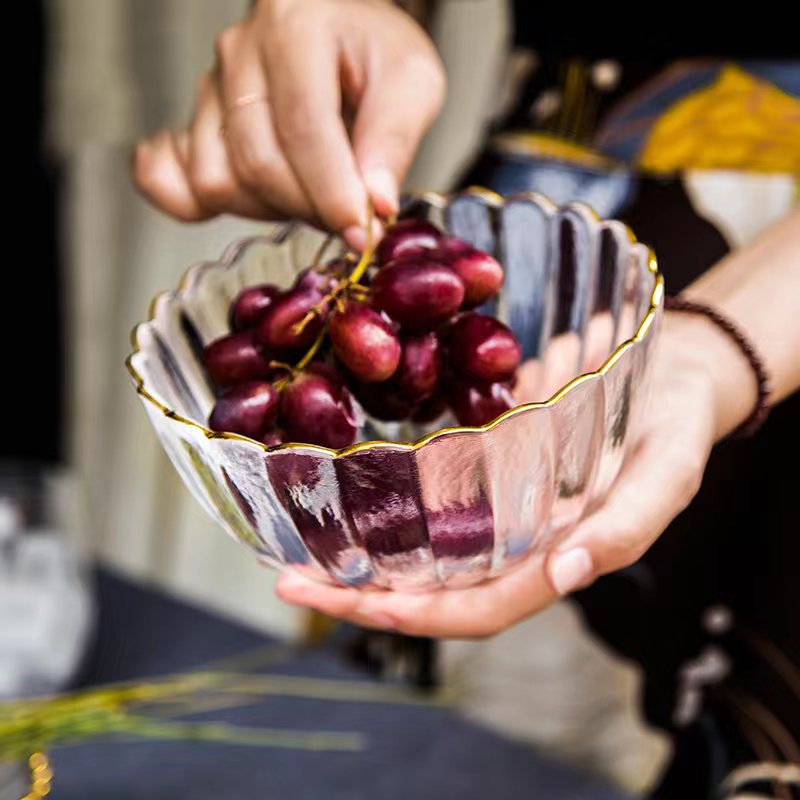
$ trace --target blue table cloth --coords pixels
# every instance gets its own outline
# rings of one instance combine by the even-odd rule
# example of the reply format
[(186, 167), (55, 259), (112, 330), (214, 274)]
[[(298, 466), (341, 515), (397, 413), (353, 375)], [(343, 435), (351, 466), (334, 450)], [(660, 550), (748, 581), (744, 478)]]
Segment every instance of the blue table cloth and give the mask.
[[(393, 800), (459, 798), (541, 798), (545, 800), (622, 800), (623, 795), (592, 778), (548, 761), (527, 748), (458, 718), (450, 708), (310, 700), (299, 698), (270, 697), (247, 706), (208, 713), (204, 718), (246, 726), (359, 732), (366, 736), (366, 748), (359, 752), (310, 752), (226, 744), (165, 741), (102, 742), (57, 748), (50, 753), (54, 771), (53, 798), (57, 800), (212, 800), (263, 798), (286, 800)], [(157, 676), (190, 669), (267, 645), (270, 641), (256, 632), (101, 571), (97, 580), (100, 613), (96, 638), (81, 680), (87, 685)], [(292, 652), (288, 658), (270, 665), (267, 672), (366, 681), (366, 676), (341, 660), (334, 650), (318, 649)]]

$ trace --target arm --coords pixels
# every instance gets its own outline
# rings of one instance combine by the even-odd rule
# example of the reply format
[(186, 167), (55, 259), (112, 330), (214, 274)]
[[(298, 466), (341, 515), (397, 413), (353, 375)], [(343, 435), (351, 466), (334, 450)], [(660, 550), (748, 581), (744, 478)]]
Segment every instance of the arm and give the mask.
[[(763, 360), (772, 381), (772, 402), (776, 403), (800, 388), (800, 210), (796, 210), (749, 246), (732, 254), (708, 271), (686, 290), (685, 297), (709, 304), (737, 323), (748, 336)], [(736, 362), (741, 362), (741, 357), (722, 334), (717, 333), (715, 339), (724, 338), (726, 342), (720, 344), (720, 360), (717, 366), (716, 384), (726, 388), (719, 400), (717, 439), (730, 432), (750, 411), (754, 395), (753, 377), (749, 370), (736, 369)], [(707, 322), (696, 320), (701, 325), (709, 326)], [(715, 331), (707, 331), (706, 335), (710, 338)]]
[[(295, 575), (282, 575), (277, 591), (284, 600), (348, 619), (364, 626), (396, 629), (409, 634), (445, 637), (470, 637), (494, 634), (539, 611), (559, 597), (638, 560), (698, 491), (711, 447), (748, 416), (756, 399), (756, 385), (749, 365), (734, 343), (710, 321), (693, 315), (668, 313), (653, 365), (653, 409), (636, 448), (602, 506), (583, 520), (569, 537), (553, 551), (534, 554), (518, 571), (481, 587), (420, 595), (391, 592), (362, 593), (353, 589), (320, 586)], [(715, 306), (745, 331), (766, 365), (772, 379), (774, 403), (800, 388), (800, 214), (798, 210), (748, 247), (724, 259), (687, 290), (687, 297)]]

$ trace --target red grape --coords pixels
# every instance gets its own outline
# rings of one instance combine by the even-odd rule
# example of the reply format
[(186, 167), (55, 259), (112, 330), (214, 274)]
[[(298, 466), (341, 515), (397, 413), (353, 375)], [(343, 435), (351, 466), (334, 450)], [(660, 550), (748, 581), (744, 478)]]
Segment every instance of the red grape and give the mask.
[(436, 335), (432, 333), (406, 337), (403, 341), (402, 353), (398, 374), (398, 383), (404, 397), (410, 401), (417, 402), (423, 400), (432, 394), (438, 384), (441, 368), (440, 344)]
[(389, 323), (379, 312), (360, 303), (349, 301), (343, 310), (335, 312), (330, 319), (330, 335), (334, 353), (356, 378), (370, 382), (381, 382), (391, 377), (397, 369), (401, 354), (400, 342)]
[(459, 318), (449, 330), (448, 339), (449, 349), (452, 360), (452, 367), (470, 377), (490, 382), (507, 380), (512, 377), (521, 360), (521, 349), (512, 331), (506, 326), (495, 318), (475, 313), (468, 313)]
[(498, 293), (502, 285), (504, 277), (503, 269), (499, 262), (487, 253), (473, 248), (469, 248), (446, 253), (439, 251), (439, 257), (447, 263), (461, 278), (465, 288), (463, 307), (470, 308), (481, 305)]
[(388, 228), (376, 251), (377, 262), (384, 266), (402, 254), (406, 255), (434, 248), (439, 244), (442, 234), (435, 226), (425, 221), (417, 219), (406, 219), (398, 222)]
[(264, 314), (256, 329), (256, 338), (270, 353), (280, 357), (289, 357), (309, 347), (323, 326), (327, 308), (307, 322), (301, 333), (296, 331), (295, 327), (322, 299), (321, 293), (313, 290), (294, 289), (275, 300)]
[(352, 395), (328, 366), (314, 364), (291, 381), (282, 392), (281, 419), (286, 441), (304, 442), (336, 449), (345, 447), (354, 443), (360, 422)]
[(212, 381), (219, 387), (225, 387), (252, 380), (267, 379), (272, 374), (269, 364), (255, 340), (253, 331), (247, 330), (217, 339), (206, 347), (204, 353), (205, 366)]
[(257, 439), (275, 422), (279, 404), (279, 394), (270, 382), (252, 381), (235, 386), (218, 398), (209, 419), (209, 426), (212, 430), (220, 432), (231, 432)]
[(448, 410), (448, 404), (446, 396), (439, 391), (437, 391), (421, 403), (413, 413), (411, 418), (413, 422), (420, 423), (429, 423), (439, 419)]
[(232, 305), (230, 311), (230, 326), (235, 331), (245, 330), (255, 326), (263, 313), (282, 292), (278, 287), (270, 284), (266, 284), (246, 288), (239, 293)]
[(437, 252), (444, 255), (449, 255), (462, 252), (470, 251), (474, 249), (470, 243), (458, 237), (449, 235), (442, 236), (436, 248)]
[(464, 299), (464, 287), (461, 280), (452, 269), (426, 254), (405, 256), (379, 270), (372, 283), (373, 304), (385, 312), (408, 331), (421, 332), (432, 330), (456, 312)]
[(404, 398), (395, 379), (380, 383), (372, 383), (353, 381), (352, 388), (357, 400), (370, 416), (383, 421), (400, 421), (408, 418), (414, 409), (413, 404)]
[(347, 264), (342, 260), (334, 260), (327, 265), (322, 272), (309, 267), (303, 270), (296, 277), (291, 290), (318, 292), (320, 297), (332, 291), (339, 280), (347, 274)]
[(448, 397), (450, 405), (460, 424), (475, 427), (484, 425), (490, 422), (506, 410), (513, 408), (515, 404), (511, 393), (506, 384), (498, 382), (493, 383), (471, 382), (456, 379), (448, 387)]
[(282, 439), (277, 433), (273, 432), (268, 432), (263, 435), (261, 440), (263, 444), (267, 445), (269, 447), (273, 447), (282, 444)]

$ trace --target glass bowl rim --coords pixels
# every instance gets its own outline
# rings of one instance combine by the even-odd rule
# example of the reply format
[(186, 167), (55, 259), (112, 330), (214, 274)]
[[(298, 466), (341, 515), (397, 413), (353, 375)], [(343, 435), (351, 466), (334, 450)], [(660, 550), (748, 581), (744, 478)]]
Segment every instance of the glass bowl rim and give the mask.
[[(265, 452), (273, 452), (301, 449), (340, 458), (354, 453), (385, 448), (391, 448), (413, 452), (442, 437), (463, 433), (487, 433), (514, 415), (555, 406), (581, 384), (608, 374), (624, 354), (648, 335), (664, 297), (664, 278), (658, 268), (655, 252), (647, 245), (648, 269), (654, 278), (647, 309), (633, 336), (620, 343), (598, 369), (577, 375), (546, 400), (521, 404), (504, 412), (483, 426), (451, 426), (434, 431), (412, 442), (399, 442), (378, 439), (355, 443), (344, 448), (334, 449), (308, 443), (292, 442), (270, 446), (249, 437), (229, 432), (216, 432), (193, 420), (182, 416), (152, 395), (133, 363), (135, 356), (142, 351), (137, 337), (141, 328), (153, 324), (157, 306), (164, 300), (179, 300), (199, 271), (209, 269), (229, 269), (235, 264), (241, 253), (251, 246), (265, 241), (265, 236), (253, 236), (238, 240), (226, 248), (219, 260), (194, 264), (185, 270), (176, 289), (157, 293), (150, 303), (147, 320), (134, 326), (131, 333), (132, 351), (124, 361), (138, 395), (157, 409), (166, 417), (199, 430), (208, 438), (240, 441), (257, 446)], [(489, 207), (500, 208), (508, 202), (522, 200), (533, 201), (553, 213), (570, 209), (588, 213), (597, 223), (606, 221), (587, 203), (573, 202), (558, 206), (545, 196), (535, 192), (519, 192), (503, 196), (482, 187), (473, 186), (455, 193), (423, 192), (408, 191), (408, 196), (438, 208), (443, 208), (454, 199), (461, 197), (480, 197)], [(282, 242), (302, 223), (290, 222), (282, 226), (279, 233), (270, 239), (273, 244)], [(631, 244), (641, 244), (627, 224), (617, 221), (625, 230)]]

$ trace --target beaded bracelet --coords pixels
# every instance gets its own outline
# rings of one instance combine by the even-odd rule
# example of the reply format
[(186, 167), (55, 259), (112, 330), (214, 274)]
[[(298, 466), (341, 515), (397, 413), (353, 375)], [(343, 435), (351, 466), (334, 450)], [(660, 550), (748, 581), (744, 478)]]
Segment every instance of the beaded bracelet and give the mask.
[(727, 318), (714, 308), (705, 304), (680, 297), (668, 296), (665, 300), (665, 310), (689, 313), (705, 316), (733, 340), (747, 360), (757, 381), (757, 398), (755, 407), (748, 417), (732, 432), (731, 436), (742, 437), (751, 436), (757, 432), (767, 419), (771, 408), (770, 402), (771, 388), (769, 377), (761, 358), (752, 344), (742, 331)]

